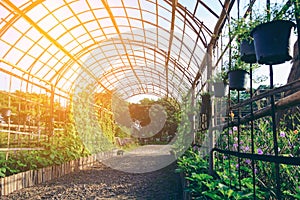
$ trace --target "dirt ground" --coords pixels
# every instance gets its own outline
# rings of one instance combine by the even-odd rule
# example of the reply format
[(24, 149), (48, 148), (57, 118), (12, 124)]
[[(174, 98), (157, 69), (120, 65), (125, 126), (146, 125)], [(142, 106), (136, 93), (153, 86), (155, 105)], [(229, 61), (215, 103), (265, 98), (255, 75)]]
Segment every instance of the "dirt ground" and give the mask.
[[(175, 173), (176, 165), (176, 161), (166, 167), (158, 170), (144, 173), (132, 173), (121, 171), (108, 167), (100, 162), (98, 162), (93, 166), (78, 172), (67, 175), (43, 184), (20, 190), (10, 194), (11, 195), (0, 197), (4, 200), (13, 199), (30, 199), (34, 200), (41, 199), (64, 199), (68, 200), (73, 199), (87, 199), (91, 200), (102, 199), (123, 199), (156, 200), (182, 200), (182, 188), (179, 174)], [(116, 163), (121, 161), (131, 165), (127, 162), (139, 162), (136, 157), (135, 160), (132, 154), (129, 157), (125, 154), (112, 159)], [(140, 163), (146, 166), (145, 160), (141, 159)], [(165, 156), (158, 159), (167, 159), (166, 155), (162, 155)], [(146, 158), (146, 162), (150, 161)], [(138, 157), (142, 158), (143, 156)]]

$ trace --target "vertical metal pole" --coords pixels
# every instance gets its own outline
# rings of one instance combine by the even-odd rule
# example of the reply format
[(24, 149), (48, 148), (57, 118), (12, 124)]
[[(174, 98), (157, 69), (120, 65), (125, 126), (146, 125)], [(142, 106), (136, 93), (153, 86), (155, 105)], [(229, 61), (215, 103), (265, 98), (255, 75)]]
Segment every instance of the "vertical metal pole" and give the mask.
[[(254, 125), (253, 121), (254, 117), (253, 110), (253, 104), (252, 100), (253, 96), (253, 78), (252, 63), (250, 63), (250, 91), (251, 105), (250, 103), (251, 119), (250, 123), (251, 125), (251, 154), (254, 154)], [(255, 159), (253, 159), (251, 160), (252, 170), (252, 174), (253, 192), (253, 199), (255, 200), (256, 198), (256, 185), (255, 168)]]
[[(231, 90), (229, 88), (228, 97), (228, 113), (227, 118), (228, 126), (227, 130), (228, 136), (228, 141), (227, 146), (228, 144), (228, 150), (230, 147), (230, 141), (229, 126), (230, 128), (229, 118), (231, 102), (230, 95)], [(229, 44), (229, 70), (231, 69), (232, 65), (232, 48), (231, 44), (232, 38), (230, 37)], [(231, 173), (231, 157), (232, 156), (228, 155), (228, 167), (229, 173), (228, 171), (230, 178), (230, 187), (232, 186)], [(227, 16), (228, 24), (230, 24), (230, 13), (228, 13), (228, 18)], [(228, 26), (228, 34), (230, 35), (231, 31), (231, 26)]]
[[(253, 96), (253, 74), (252, 63), (250, 63), (250, 97), (251, 101), (250, 105), (251, 119), (250, 123), (251, 127), (251, 153), (252, 155), (255, 153), (254, 148), (255, 148), (254, 143), (254, 123), (253, 104), (252, 100)], [(253, 193), (253, 199), (256, 200), (256, 175), (255, 168), (256, 166), (255, 159), (251, 159), (252, 175)], [(252, 7), (251, 9), (250, 16), (250, 20), (252, 20)], [(251, 0), (248, 2), (251, 3)]]
[[(219, 114), (219, 103), (220, 103), (218, 99), (217, 98), (213, 98), (215, 99), (212, 99), (212, 109), (213, 117), (213, 121), (211, 126), (214, 127), (219, 125), (220, 123), (218, 122), (220, 118), (219, 117), (218, 112)], [(219, 156), (216, 156), (216, 163), (215, 165), (216, 169), (219, 169), (220, 167), (219, 168), (221, 160), (220, 158), (219, 160)], [(218, 147), (219, 145), (219, 138), (223, 136), (222, 135), (218, 133), (218, 137), (214, 138), (216, 139), (215, 141), (215, 145), (216, 143)]]
[(40, 124), (41, 116), (41, 107), (40, 109), (41, 105), (41, 98), (42, 100), (41, 93), (41, 87), (40, 90), (39, 98), (38, 107), (38, 113), (37, 117), (38, 115), (37, 121), (38, 119), (37, 123), (38, 137), (38, 142), (40, 145), (40, 140), (41, 134), (40, 136), (41, 132)]
[[(214, 156), (214, 152), (212, 151), (215, 146), (215, 137), (213, 129), (212, 130), (213, 124), (212, 125), (213, 121), (211, 118), (212, 115), (210, 114), (209, 124), (210, 124), (208, 128), (209, 140), (209, 149), (210, 153), (209, 160), (209, 164), (210, 168), (209, 169), (210, 175), (213, 175), (214, 171), (214, 161), (215, 157)], [(211, 106), (211, 111), (210, 111), (212, 114), (213, 110), (213, 106)]]
[[(20, 122), (21, 116), (20, 118), (21, 104), (21, 99), (18, 97), (17, 96), (18, 100), (18, 111), (17, 109), (18, 115), (18, 120), (17, 131), (20, 131)], [(20, 145), (20, 140), (21, 142), (20, 138), (20, 134), (16, 134), (18, 135), (18, 145)]]
[[(212, 175), (214, 171), (214, 154), (212, 150), (214, 147), (214, 141), (215, 141), (214, 137), (214, 133), (212, 129), (212, 124), (213, 120), (211, 118), (213, 111), (213, 106), (210, 105), (209, 111), (208, 112), (208, 116), (209, 118), (207, 119), (209, 123), (208, 131), (209, 139), (209, 174), (211, 174)], [(207, 54), (206, 59), (207, 57), (207, 76), (209, 79), (212, 75), (212, 48), (210, 45), (207, 50)], [(208, 83), (208, 92), (211, 92), (212, 90), (212, 84), (210, 83)]]
[[(229, 88), (228, 97), (228, 101), (227, 105), (228, 105), (227, 111), (228, 109), (227, 118), (227, 144), (228, 150), (230, 150), (229, 148), (231, 144), (230, 143), (230, 136), (229, 132), (230, 124), (230, 120), (232, 120), (230, 114), (230, 102), (231, 104), (230, 95), (230, 91), (231, 91)], [(230, 187), (232, 186), (231, 173), (231, 157), (232, 156), (228, 155), (228, 172), (230, 179)]]
[(296, 21), (296, 26), (298, 34), (297, 41), (298, 39), (298, 53), (300, 50), (300, 33), (299, 35), (300, 31), (300, 2), (299, 0), (295, 0), (294, 2), (295, 14), (294, 12)]
[[(191, 129), (193, 137), (193, 146), (196, 142), (196, 122), (195, 124), (196, 116), (194, 112), (192, 114)], [(195, 91), (195, 87), (193, 84), (192, 88), (191, 101), (191, 108), (195, 108), (196, 104), (196, 100), (195, 102), (196, 98)]]
[[(270, 96), (271, 102), (271, 109), (272, 123), (273, 135), (274, 149), (275, 157), (278, 156), (278, 147), (277, 136), (277, 132), (275, 110), (275, 106), (274, 95), (272, 95)], [(275, 163), (275, 169), (276, 187), (276, 191), (277, 199), (280, 200), (281, 198), (281, 191), (280, 174), (279, 163)], [(270, 75), (270, 89), (272, 89), (274, 88), (273, 79), (273, 69), (272, 65), (269, 65)]]
[[(237, 143), (238, 142), (237, 146), (238, 150), (238, 153), (240, 153), (240, 119), (241, 111), (239, 106), (238, 108), (238, 126), (237, 124), (238, 132), (238, 139)], [(241, 160), (239, 156), (238, 159), (238, 172), (239, 186), (240, 191), (241, 189), (241, 172), (240, 168)], [(238, 91), (238, 105), (240, 102), (240, 91)]]
[(53, 136), (54, 134), (54, 87), (55, 86), (51, 85), (51, 90), (50, 105), (50, 135)]
[[(9, 156), (10, 140), (11, 136), (10, 129), (11, 129), (10, 125), (11, 121), (10, 118), (10, 114), (8, 117), (8, 132), (7, 147), (8, 151), (6, 153), (6, 159), (7, 161)], [(9, 110), (11, 106), (11, 97), (10, 93), (11, 93), (12, 80), (12, 76), (10, 76), (9, 89), (8, 102), (8, 106)]]
[(267, 10), (266, 8), (267, 12), (266, 10), (267, 14), (267, 21), (270, 21), (271, 17), (270, 8), (270, 0), (267, 0), (266, 2), (266, 6)]

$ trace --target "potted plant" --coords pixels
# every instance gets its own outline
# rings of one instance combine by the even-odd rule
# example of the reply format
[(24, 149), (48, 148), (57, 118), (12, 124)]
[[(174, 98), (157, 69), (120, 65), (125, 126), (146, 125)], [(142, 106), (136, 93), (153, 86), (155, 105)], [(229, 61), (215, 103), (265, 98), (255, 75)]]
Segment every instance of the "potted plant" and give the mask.
[(201, 99), (202, 99), (200, 111), (199, 125), (199, 129), (202, 130), (207, 130), (209, 126), (209, 122), (211, 110), (211, 94), (208, 92), (203, 92), (201, 95)]
[(246, 89), (249, 75), (250, 65), (242, 61), (238, 51), (237, 48), (233, 48), (231, 59), (231, 63), (227, 62), (225, 66), (225, 71), (227, 71), (228, 80), (229, 84), (229, 89), (232, 90), (237, 90), (239, 91), (244, 90)]
[(236, 90), (241, 91), (246, 89), (248, 82), (248, 77), (249, 73), (246, 70), (242, 69), (231, 69), (229, 72), (228, 70), (229, 87), (230, 90)]
[(232, 37), (236, 37), (236, 42), (239, 47), (240, 55), (242, 61), (246, 63), (256, 63), (256, 57), (254, 43), (253, 38), (251, 35), (251, 30), (257, 26), (259, 22), (256, 20), (251, 20), (243, 18), (238, 18), (240, 19), (233, 19), (233, 21), (230, 26), (233, 26), (233, 30), (229, 33)]
[(289, 6), (286, 4), (282, 6), (275, 4), (271, 9), (262, 15), (257, 17), (256, 21), (260, 21), (262, 22), (251, 31), (251, 35), (254, 39), (255, 50), (258, 63), (262, 64), (266, 64), (270, 65), (283, 63), (291, 59), (293, 57), (290, 55), (289, 40), (290, 36), (292, 27), (295, 27), (295, 23), (292, 21), (294, 14), (293, 6)]
[(211, 94), (208, 92), (204, 92), (200, 94), (201, 96), (202, 102), (201, 107), (204, 106), (202, 107), (208, 108), (210, 106), (210, 102)]
[(214, 96), (217, 97), (224, 97), (226, 92), (227, 85), (228, 85), (227, 79), (227, 75), (222, 69), (222, 71), (217, 73), (209, 80), (212, 84), (214, 89)]

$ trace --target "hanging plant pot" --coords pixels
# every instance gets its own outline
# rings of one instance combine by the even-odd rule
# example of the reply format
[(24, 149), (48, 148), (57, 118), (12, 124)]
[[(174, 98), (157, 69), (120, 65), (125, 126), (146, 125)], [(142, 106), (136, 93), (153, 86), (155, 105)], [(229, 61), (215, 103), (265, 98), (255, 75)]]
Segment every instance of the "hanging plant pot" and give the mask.
[(229, 85), (229, 89), (234, 90), (239, 90), (237, 91), (245, 90), (247, 86), (248, 76), (248, 72), (244, 70), (232, 70), (234, 71), (229, 71), (228, 73)]
[(261, 24), (254, 28), (251, 33), (254, 39), (255, 50), (258, 63), (271, 65), (272, 64), (280, 64), (293, 58), (290, 55), (289, 41), (291, 30), (291, 28), (295, 26), (293, 22), (285, 20), (277, 20), (275, 21), (269, 22)]
[(201, 96), (202, 100), (201, 109), (201, 113), (209, 113), (209, 111), (211, 104), (211, 98), (210, 94), (202, 94)]
[(256, 63), (257, 59), (256, 61), (256, 55), (255, 51), (254, 42), (253, 40), (242, 40), (240, 44), (240, 52), (241, 60), (245, 62), (246, 63)]
[(202, 100), (201, 109), (199, 119), (199, 130), (207, 130), (209, 126), (210, 113), (211, 107), (211, 98), (209, 94), (202, 94), (201, 96)]
[(224, 82), (215, 82), (213, 83), (214, 91), (214, 96), (217, 97), (224, 97), (226, 92), (227, 84)]

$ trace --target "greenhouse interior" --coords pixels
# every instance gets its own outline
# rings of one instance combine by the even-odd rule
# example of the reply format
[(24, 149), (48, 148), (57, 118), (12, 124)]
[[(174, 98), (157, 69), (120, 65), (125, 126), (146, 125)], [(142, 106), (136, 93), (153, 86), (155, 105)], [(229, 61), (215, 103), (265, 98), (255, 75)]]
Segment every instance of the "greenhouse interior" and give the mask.
[(0, 199), (139, 199), (143, 200), (240, 199), (300, 199), (300, 63), (299, 58), (300, 0), (97, 0), (0, 0)]

